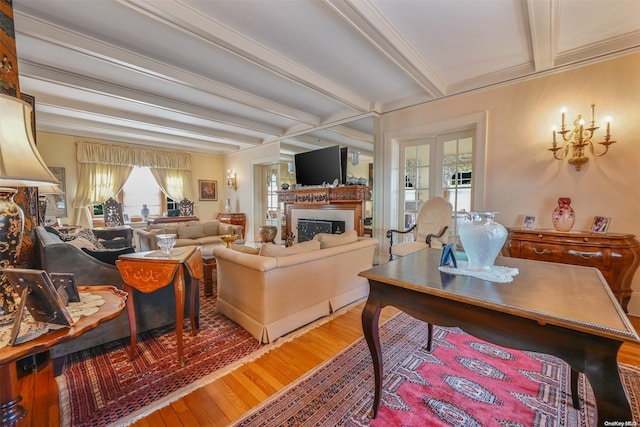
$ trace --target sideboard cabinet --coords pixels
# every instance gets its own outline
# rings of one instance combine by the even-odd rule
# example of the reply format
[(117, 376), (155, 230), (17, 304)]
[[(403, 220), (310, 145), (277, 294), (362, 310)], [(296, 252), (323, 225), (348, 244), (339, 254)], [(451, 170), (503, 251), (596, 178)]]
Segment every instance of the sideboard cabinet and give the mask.
[(246, 234), (246, 215), (243, 213), (218, 213), (216, 218), (222, 222), (231, 224), (235, 225), (239, 225), (243, 227), (243, 235), (239, 237), (243, 238)]
[(504, 248), (505, 255), (513, 257), (593, 267), (600, 270), (625, 312), (632, 293), (631, 284), (633, 276), (640, 263), (640, 244), (632, 234), (613, 233), (599, 234), (578, 231), (574, 232), (561, 232), (550, 230), (511, 228)]

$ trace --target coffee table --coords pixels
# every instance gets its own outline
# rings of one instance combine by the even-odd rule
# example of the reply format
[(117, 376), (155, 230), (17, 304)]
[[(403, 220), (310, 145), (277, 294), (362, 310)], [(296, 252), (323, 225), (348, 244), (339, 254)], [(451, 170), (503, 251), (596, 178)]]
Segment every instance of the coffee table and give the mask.
[(370, 284), (370, 293), (362, 314), (363, 331), (373, 359), (375, 383), (373, 414), (375, 419), (379, 407), (383, 372), (383, 364), (378, 332), (378, 322), (381, 309), (388, 305), (394, 306), (418, 319), (442, 326), (457, 326), (475, 337), (506, 347), (555, 355), (568, 363), (574, 372), (585, 372), (596, 398), (598, 425), (604, 425), (608, 422), (632, 421), (630, 404), (618, 372), (617, 353), (623, 342), (640, 343), (640, 339), (599, 271), (595, 268), (503, 257), (496, 259), (496, 265), (519, 268), (519, 273), (511, 283), (494, 283), (462, 275), (447, 274), (438, 269), (442, 251), (429, 248), (362, 272), (360, 276), (367, 278)]

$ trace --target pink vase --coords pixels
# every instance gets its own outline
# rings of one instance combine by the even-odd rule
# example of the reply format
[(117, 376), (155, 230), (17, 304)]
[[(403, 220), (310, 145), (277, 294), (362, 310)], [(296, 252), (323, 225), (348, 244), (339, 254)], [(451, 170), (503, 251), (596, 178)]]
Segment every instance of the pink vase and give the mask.
[(554, 210), (552, 216), (552, 220), (554, 227), (557, 231), (570, 231), (573, 226), (575, 222), (575, 214), (573, 208), (570, 206), (571, 200), (570, 198), (562, 197), (558, 199), (558, 206)]

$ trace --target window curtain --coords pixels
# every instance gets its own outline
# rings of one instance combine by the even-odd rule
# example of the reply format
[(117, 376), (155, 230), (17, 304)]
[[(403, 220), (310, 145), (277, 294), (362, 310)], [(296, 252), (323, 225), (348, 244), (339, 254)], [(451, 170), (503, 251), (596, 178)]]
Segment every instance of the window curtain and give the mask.
[(141, 148), (121, 145), (79, 141), (77, 145), (77, 156), (79, 175), (79, 183), (73, 206), (75, 211), (76, 223), (84, 227), (90, 228), (92, 224), (92, 214), (91, 209), (94, 204), (98, 204), (117, 194), (123, 187), (134, 166), (149, 167), (151, 171), (163, 192), (176, 201), (185, 198), (193, 200), (193, 194), (191, 182), (191, 158), (189, 153), (183, 153), (159, 151), (147, 148)]
[(192, 180), (191, 171), (185, 170), (171, 169), (151, 168), (150, 171), (163, 192), (169, 197), (175, 201), (179, 201), (186, 198), (191, 201), (194, 201), (193, 197)]

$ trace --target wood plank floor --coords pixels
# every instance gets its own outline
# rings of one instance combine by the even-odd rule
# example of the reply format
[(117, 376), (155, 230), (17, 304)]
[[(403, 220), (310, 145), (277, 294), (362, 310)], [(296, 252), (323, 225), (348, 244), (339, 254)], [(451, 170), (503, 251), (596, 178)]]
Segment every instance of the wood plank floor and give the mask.
[[(240, 417), (248, 410), (298, 378), (316, 366), (335, 355), (362, 336), (360, 318), (361, 304), (345, 314), (266, 354), (259, 359), (244, 365), (235, 371), (155, 412), (133, 425), (140, 427), (174, 426), (224, 426)], [(22, 404), (30, 411), (20, 426), (58, 426), (59, 413), (57, 391), (52, 368), (49, 364), (36, 373), (21, 378), (20, 391), (23, 398)], [(640, 367), (640, 345), (624, 344), (617, 357), (620, 362)], [(383, 310), (381, 320), (386, 320), (398, 311), (388, 306)], [(640, 332), (640, 317), (630, 317), (634, 327)]]

